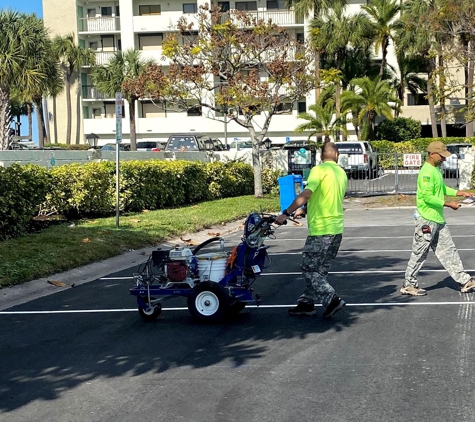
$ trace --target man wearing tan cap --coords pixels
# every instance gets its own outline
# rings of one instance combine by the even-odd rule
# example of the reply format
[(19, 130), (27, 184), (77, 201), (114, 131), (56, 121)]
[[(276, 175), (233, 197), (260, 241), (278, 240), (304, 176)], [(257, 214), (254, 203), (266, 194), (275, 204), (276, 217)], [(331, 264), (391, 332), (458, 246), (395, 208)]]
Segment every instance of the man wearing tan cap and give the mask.
[(417, 218), (412, 248), (412, 253), (406, 269), (405, 280), (400, 292), (407, 295), (422, 296), (427, 294), (426, 290), (419, 288), (417, 280), (417, 275), (426, 259), (430, 248), (434, 250), (437, 258), (455, 281), (460, 284), (462, 293), (468, 293), (475, 290), (475, 280), (464, 269), (458, 252), (454, 244), (443, 214), (443, 206), (457, 210), (460, 206), (460, 202), (445, 202), (445, 196), (456, 196), (469, 197), (475, 194), (464, 191), (459, 191), (445, 185), (439, 166), (451, 155), (444, 144), (438, 140), (429, 144), (427, 150), (429, 154), (427, 161), (422, 167), (418, 175), (416, 200), (419, 217)]

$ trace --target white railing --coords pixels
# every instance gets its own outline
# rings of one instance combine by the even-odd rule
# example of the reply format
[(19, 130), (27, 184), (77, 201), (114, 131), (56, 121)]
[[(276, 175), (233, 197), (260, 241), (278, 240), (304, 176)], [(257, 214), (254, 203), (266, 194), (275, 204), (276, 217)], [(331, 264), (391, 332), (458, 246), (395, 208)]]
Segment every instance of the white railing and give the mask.
[(120, 29), (120, 17), (108, 17), (99, 17), (79, 18), (79, 32), (96, 32), (119, 31)]

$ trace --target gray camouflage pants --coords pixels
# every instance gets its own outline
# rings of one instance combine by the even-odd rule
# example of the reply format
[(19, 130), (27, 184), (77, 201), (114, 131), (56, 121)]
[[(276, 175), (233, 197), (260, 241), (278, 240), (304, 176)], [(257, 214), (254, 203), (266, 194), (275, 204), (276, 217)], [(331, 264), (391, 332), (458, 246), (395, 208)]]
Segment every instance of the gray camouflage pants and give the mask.
[[(416, 222), (415, 232), (414, 235), (411, 256), (406, 269), (404, 286), (412, 285), (418, 288), (417, 276), (428, 255), (429, 248), (433, 249), (439, 261), (457, 283), (464, 284), (472, 278), (464, 269), (458, 252), (452, 239), (449, 229), (446, 224), (439, 224), (435, 222), (426, 220), (419, 216)], [(430, 227), (430, 233), (423, 233), (422, 226), (426, 225)]]
[(301, 267), (305, 280), (305, 290), (297, 301), (312, 304), (316, 302), (322, 303), (326, 307), (335, 293), (334, 288), (327, 282), (327, 275), (332, 263), (338, 252), (342, 239), (342, 234), (336, 235), (314, 236), (308, 236), (303, 250)]

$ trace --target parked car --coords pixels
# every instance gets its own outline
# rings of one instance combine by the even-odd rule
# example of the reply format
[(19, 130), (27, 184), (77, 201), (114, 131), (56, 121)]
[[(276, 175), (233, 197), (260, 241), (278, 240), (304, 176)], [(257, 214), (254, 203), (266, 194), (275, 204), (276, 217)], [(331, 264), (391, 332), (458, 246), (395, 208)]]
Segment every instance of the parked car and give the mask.
[(156, 152), (163, 151), (165, 147), (166, 146), (162, 143), (157, 141), (138, 141), (136, 145), (137, 149), (137, 151), (149, 151)]
[(461, 149), (473, 146), (469, 143), (452, 143), (447, 145), (447, 150), (453, 154), (445, 159), (447, 160), (442, 163), (441, 168), (444, 172), (446, 177), (454, 176), (458, 176), (459, 160), (464, 158), (463, 154), (459, 153)]
[[(214, 140), (207, 135), (198, 133), (184, 133), (182, 134), (174, 134), (170, 136), (165, 147), (165, 151), (185, 152), (196, 151), (218, 151), (222, 150), (220, 146), (216, 143), (216, 138)], [(221, 145), (223, 144), (219, 142)]]
[(236, 140), (238, 141), (233, 141), (230, 145), (230, 149), (237, 149), (238, 151), (242, 149), (252, 149), (252, 140)]
[(33, 142), (17, 141), (15, 141), (11, 143), (7, 149), (10, 150), (29, 150), (38, 149), (37, 145)]
[(371, 179), (377, 177), (378, 173), (378, 164), (377, 155), (373, 150), (369, 142), (365, 141), (349, 141), (345, 142), (335, 142), (340, 154), (339, 159), (340, 166), (344, 168), (349, 177), (360, 176)]
[[(116, 149), (116, 143), (108, 143), (104, 145), (101, 148), (102, 151), (115, 151)], [(119, 143), (119, 151), (130, 151), (130, 144)]]

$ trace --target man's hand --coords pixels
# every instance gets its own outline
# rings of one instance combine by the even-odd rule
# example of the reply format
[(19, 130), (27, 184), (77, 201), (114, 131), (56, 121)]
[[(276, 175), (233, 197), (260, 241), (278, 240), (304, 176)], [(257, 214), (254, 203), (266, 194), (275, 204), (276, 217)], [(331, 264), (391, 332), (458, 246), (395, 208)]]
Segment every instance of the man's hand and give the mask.
[(459, 191), (461, 190), (457, 191), (456, 196), (470, 197), (475, 196), (475, 194), (467, 191)]
[(461, 204), (458, 202), (446, 202), (444, 205), (454, 210), (458, 210), (460, 208)]
[(283, 225), (286, 221), (287, 220), (287, 216), (283, 214), (277, 216), (275, 220), (275, 224), (279, 225)]

